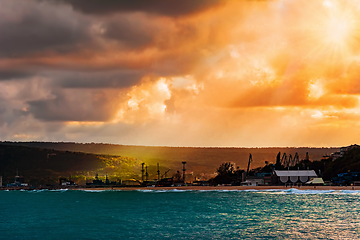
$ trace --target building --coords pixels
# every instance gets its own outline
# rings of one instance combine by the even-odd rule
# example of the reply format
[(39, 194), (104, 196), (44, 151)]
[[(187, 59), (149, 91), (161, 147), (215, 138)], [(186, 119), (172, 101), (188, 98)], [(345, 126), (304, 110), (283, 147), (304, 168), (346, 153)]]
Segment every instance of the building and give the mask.
[(333, 161), (339, 158), (339, 157), (343, 157), (346, 152), (354, 148), (359, 148), (360, 146), (356, 144), (354, 144), (349, 146), (343, 147), (340, 148), (340, 152), (336, 152), (331, 154), (331, 156), (333, 160)]
[(316, 178), (318, 177), (314, 170), (274, 170), (273, 173), (272, 180), (272, 184), (303, 184), (307, 182), (312, 178)]
[(207, 181), (195, 180), (197, 181), (193, 181), (192, 186), (209, 186), (209, 182)]
[(341, 158), (341, 153), (340, 152), (336, 152), (331, 154), (332, 161), (333, 161), (339, 158), (340, 156)]
[(271, 185), (272, 181), (271, 180), (272, 173), (270, 172), (263, 172), (261, 173), (257, 173), (255, 174), (255, 178), (258, 178), (264, 180), (260, 183), (258, 184), (265, 185)]
[(264, 185), (264, 179), (262, 178), (246, 178), (246, 181), (241, 182), (241, 186), (255, 186)]
[(122, 184), (126, 186), (139, 186), (141, 185), (139, 181), (135, 179), (128, 179), (130, 180), (126, 180), (122, 181)]
[(159, 180), (156, 185), (158, 187), (168, 187), (173, 186), (174, 183), (173, 178), (164, 178), (160, 180)]
[(340, 156), (343, 157), (345, 153), (346, 152), (354, 148), (359, 148), (360, 146), (356, 144), (354, 144), (349, 146), (343, 147), (341, 147), (340, 150)]
[(307, 183), (306, 181), (306, 184), (311, 185), (324, 185), (324, 182), (322, 178), (314, 178), (310, 179)]
[(341, 147), (339, 152), (332, 153), (331, 156), (333, 161), (340, 157), (343, 157), (346, 152), (354, 148), (359, 148), (360, 146), (360, 145), (354, 144), (353, 145), (342, 147)]
[(62, 186), (76, 186), (76, 183), (73, 181), (69, 180), (65, 178), (59, 178), (59, 185)]
[(17, 172), (17, 175), (15, 177), (14, 183), (10, 183), (6, 185), (9, 187), (27, 187), (28, 185), (28, 184), (24, 182), (24, 178), (23, 176), (19, 176)]
[(360, 179), (360, 172), (346, 172), (344, 173), (340, 173), (336, 176), (338, 177), (333, 177), (331, 180), (333, 184), (338, 185), (348, 185), (356, 181), (359, 181)]

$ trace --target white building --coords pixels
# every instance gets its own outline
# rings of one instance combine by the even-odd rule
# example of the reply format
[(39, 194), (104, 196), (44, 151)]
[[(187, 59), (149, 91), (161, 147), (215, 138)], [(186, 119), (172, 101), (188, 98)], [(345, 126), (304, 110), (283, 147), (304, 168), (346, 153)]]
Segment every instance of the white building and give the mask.
[(314, 170), (274, 170), (274, 172), (273, 174), (278, 178), (278, 182), (285, 184), (286, 183), (305, 183), (311, 179), (312, 178), (316, 178), (318, 177)]
[(324, 185), (324, 182), (322, 178), (314, 178), (310, 179), (307, 183), (306, 181), (306, 184), (313, 185)]
[(241, 182), (241, 185), (244, 186), (255, 186), (264, 185), (264, 179), (256, 178), (247, 178), (246, 181)]

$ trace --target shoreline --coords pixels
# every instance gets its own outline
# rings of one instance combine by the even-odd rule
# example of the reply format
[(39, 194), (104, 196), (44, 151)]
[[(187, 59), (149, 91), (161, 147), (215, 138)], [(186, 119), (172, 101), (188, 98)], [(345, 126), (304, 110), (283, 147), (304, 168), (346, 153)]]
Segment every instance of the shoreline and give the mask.
[(216, 191), (220, 190), (231, 191), (254, 190), (286, 190), (290, 189), (305, 190), (322, 190), (326, 191), (331, 190), (349, 190), (360, 191), (360, 186), (306, 186), (296, 187), (274, 186), (180, 186), (176, 187), (129, 187), (123, 188), (119, 187), (109, 188), (78, 188), (73, 190), (121, 190), (125, 191), (144, 190), (180, 190), (203, 191)]
[(0, 191), (27, 190), (31, 191), (32, 190), (75, 190), (86, 191), (93, 190), (102, 191), (106, 190), (125, 191), (154, 190), (152, 191), (171, 190), (177, 190), (200, 191), (233, 191), (256, 190), (287, 190), (291, 189), (304, 190), (312, 190), (327, 191), (331, 190), (338, 191), (345, 190), (356, 191), (360, 191), (360, 186), (295, 186), (291, 187), (279, 186), (187, 186), (165, 187), (140, 187), (136, 186), (132, 187), (89, 187), (77, 186), (75, 187), (40, 187), (36, 188), (12, 187), (6, 187), (0, 188)]

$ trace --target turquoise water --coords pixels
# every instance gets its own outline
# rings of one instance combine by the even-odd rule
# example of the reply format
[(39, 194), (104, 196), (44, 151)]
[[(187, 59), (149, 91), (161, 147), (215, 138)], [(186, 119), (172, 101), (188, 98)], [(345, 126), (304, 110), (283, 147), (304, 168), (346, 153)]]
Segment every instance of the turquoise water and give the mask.
[(0, 239), (356, 239), (360, 238), (360, 191), (307, 191), (291, 190), (273, 191), (182, 191), (178, 190), (168, 191), (64, 191), (0, 191)]

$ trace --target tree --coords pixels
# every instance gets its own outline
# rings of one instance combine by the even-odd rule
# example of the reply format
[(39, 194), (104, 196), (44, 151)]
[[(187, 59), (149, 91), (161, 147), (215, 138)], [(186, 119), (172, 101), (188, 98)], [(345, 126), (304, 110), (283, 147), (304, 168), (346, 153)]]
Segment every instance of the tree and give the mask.
[[(222, 163), (217, 170), (217, 176), (212, 180), (212, 184), (216, 185), (221, 184), (231, 184), (237, 180), (236, 177), (238, 174), (235, 173), (233, 164), (229, 162), (224, 162), (226, 163)], [(239, 169), (238, 171), (240, 171)]]
[(279, 152), (276, 157), (276, 160), (275, 169), (280, 170), (278, 169), (282, 169), (281, 160), (281, 152)]
[(182, 173), (181, 175), (180, 171), (176, 171), (178, 172), (174, 174), (173, 177), (174, 181), (181, 181), (182, 177)]
[(233, 174), (234, 170), (233, 164), (229, 162), (224, 162), (226, 163), (222, 163), (217, 170), (218, 175), (229, 175)]

